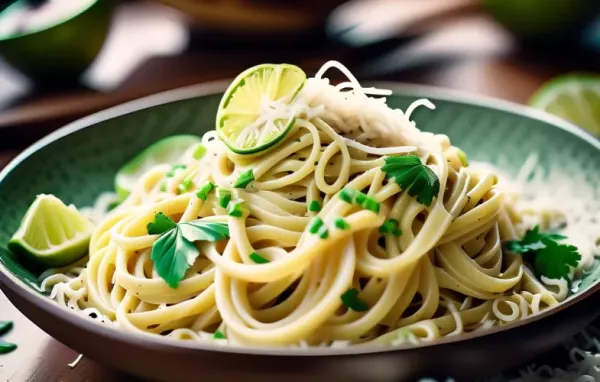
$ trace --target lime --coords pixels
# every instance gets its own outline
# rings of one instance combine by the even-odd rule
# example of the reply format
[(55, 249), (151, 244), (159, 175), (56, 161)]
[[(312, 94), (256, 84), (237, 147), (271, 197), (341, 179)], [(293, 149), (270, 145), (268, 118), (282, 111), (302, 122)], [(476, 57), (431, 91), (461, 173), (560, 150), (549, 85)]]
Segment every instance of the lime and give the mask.
[(547, 83), (533, 95), (530, 101), (530, 105), (539, 108), (573, 123), (595, 135), (600, 136), (600, 76), (573, 74), (568, 74), (555, 78)]
[(183, 156), (185, 152), (194, 146), (194, 158), (199, 160), (205, 151), (204, 146), (201, 145), (201, 138), (193, 135), (176, 135), (161, 140), (153, 144), (140, 153), (121, 168), (117, 173), (115, 180), (115, 186), (118, 197), (118, 200), (122, 201), (128, 196), (136, 181), (147, 171), (154, 166), (160, 164), (174, 164), (177, 160)]
[(59, 267), (67, 265), (81, 259), (88, 251), (88, 247), (91, 236), (95, 226), (72, 205), (67, 206), (55, 196), (43, 194), (38, 196), (29, 208), (22, 221), (21, 225), (8, 244), (8, 248), (15, 253), (23, 256), (40, 266), (47, 268)]
[(306, 74), (299, 68), (293, 65), (285, 64), (263, 64), (248, 69), (237, 76), (225, 93), (221, 101), (217, 115), (216, 124), (216, 130), (221, 140), (233, 151), (239, 154), (252, 154), (265, 150), (279, 142), (291, 129), (295, 121), (295, 116), (285, 110), (285, 106), (291, 103), (303, 86), (306, 80)]

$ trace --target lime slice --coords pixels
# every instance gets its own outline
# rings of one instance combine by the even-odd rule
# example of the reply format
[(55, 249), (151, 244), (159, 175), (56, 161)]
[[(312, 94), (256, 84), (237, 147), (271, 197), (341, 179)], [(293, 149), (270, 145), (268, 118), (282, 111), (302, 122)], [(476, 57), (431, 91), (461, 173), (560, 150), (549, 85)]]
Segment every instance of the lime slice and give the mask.
[(530, 105), (544, 110), (571, 122), (581, 127), (595, 135), (600, 136), (600, 76), (570, 74), (555, 78), (547, 83), (533, 95), (530, 101)]
[(306, 80), (306, 74), (299, 68), (293, 65), (285, 64), (263, 64), (251, 68), (238, 75), (223, 96), (217, 115), (216, 130), (221, 140), (233, 151), (239, 154), (251, 154), (261, 152), (281, 141), (294, 125), (295, 117), (285, 110), (285, 106), (291, 103), (303, 86)]
[(201, 137), (190, 135), (176, 135), (161, 140), (153, 144), (140, 153), (121, 168), (117, 173), (115, 180), (115, 187), (119, 201), (122, 201), (128, 196), (136, 181), (146, 172), (154, 166), (160, 164), (174, 164), (178, 159), (182, 158), (187, 151), (193, 150), (194, 159), (199, 159), (204, 154), (205, 150), (201, 143)]
[(36, 264), (45, 268), (51, 268), (65, 266), (82, 258), (88, 251), (89, 242), (95, 226), (72, 205), (67, 206), (59, 199), (52, 195), (43, 195), (39, 195), (28, 210), (22, 221), (21, 225), (8, 244), (8, 248), (16, 254), (22, 255)]

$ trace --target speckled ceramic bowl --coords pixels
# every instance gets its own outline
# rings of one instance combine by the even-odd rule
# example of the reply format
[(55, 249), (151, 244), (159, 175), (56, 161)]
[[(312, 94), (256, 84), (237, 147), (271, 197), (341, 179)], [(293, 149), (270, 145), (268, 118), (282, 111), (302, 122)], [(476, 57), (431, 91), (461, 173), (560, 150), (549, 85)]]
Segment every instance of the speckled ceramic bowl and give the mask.
[[(200, 134), (213, 128), (216, 111), (225, 83), (217, 83), (177, 90), (149, 97), (107, 110), (75, 122), (41, 140), (19, 156), (0, 173), (0, 285), (7, 296), (27, 317), (51, 335), (90, 358), (136, 375), (157, 380), (180, 381), (329, 381), (394, 381), (413, 380), (421, 376), (448, 376), (468, 380), (525, 362), (574, 334), (600, 314), (600, 286), (592, 279), (591, 287), (544, 314), (513, 324), (483, 332), (448, 338), (427, 346), (372, 349), (279, 349), (227, 348), (206, 344), (179, 342), (161, 337), (123, 333), (81, 317), (43, 297), (36, 284), (36, 275), (24, 268), (4, 247), (35, 195), (42, 192), (55, 194), (66, 202), (80, 206), (89, 205), (99, 193), (112, 188), (114, 174), (123, 163), (153, 142), (172, 134), (189, 133)], [(542, 166), (585, 175), (585, 180), (600, 199), (600, 143), (574, 126), (540, 112), (502, 101), (476, 98), (429, 88), (384, 84), (396, 91), (389, 101), (392, 106), (404, 108), (414, 99), (428, 97), (438, 106), (435, 112), (419, 108), (414, 117), (421, 129), (446, 133), (474, 159), (495, 161), (503, 153), (508, 159), (504, 169), (514, 173), (530, 152), (539, 152)]]

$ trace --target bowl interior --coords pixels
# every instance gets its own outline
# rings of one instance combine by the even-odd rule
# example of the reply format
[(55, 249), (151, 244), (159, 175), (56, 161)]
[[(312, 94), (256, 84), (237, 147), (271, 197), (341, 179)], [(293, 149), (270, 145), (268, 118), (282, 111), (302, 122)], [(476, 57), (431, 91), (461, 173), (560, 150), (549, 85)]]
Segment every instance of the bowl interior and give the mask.
[[(101, 192), (113, 190), (114, 174), (124, 163), (150, 144), (164, 137), (175, 134), (201, 134), (214, 128), (214, 118), (221, 97), (220, 93), (207, 94), (203, 86), (154, 96), (109, 110), (76, 122), (39, 142), (9, 165), (0, 175), (0, 209), (3, 223), (0, 227), (0, 271), (7, 271), (15, 275), (33, 289), (39, 291), (36, 282), (37, 274), (25, 268), (6, 248), (6, 244), (19, 225), (22, 217), (38, 193), (53, 193), (67, 203), (72, 203), (79, 207), (90, 205)], [(421, 129), (448, 135), (454, 143), (466, 151), (471, 159), (501, 163), (505, 171), (515, 174), (532, 151), (539, 155), (539, 163), (546, 170), (563, 171), (577, 179), (579, 195), (571, 196), (600, 201), (600, 143), (576, 128), (553, 118), (501, 101), (481, 101), (416, 87), (397, 86), (388, 101), (391, 106), (405, 109), (414, 100), (427, 97), (437, 106), (435, 112), (421, 107), (413, 113), (413, 118)], [(597, 272), (592, 272), (585, 284), (596, 282)]]

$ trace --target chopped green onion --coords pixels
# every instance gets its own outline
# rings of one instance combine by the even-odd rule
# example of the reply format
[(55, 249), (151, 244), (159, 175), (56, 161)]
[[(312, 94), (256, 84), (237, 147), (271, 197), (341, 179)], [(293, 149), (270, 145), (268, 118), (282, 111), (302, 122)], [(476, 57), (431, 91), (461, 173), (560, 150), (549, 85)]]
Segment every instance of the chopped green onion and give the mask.
[(217, 188), (217, 194), (218, 202), (221, 207), (226, 208), (231, 200), (231, 193), (229, 190), (222, 188), (218, 187), (220, 188)]
[(240, 200), (241, 201), (236, 201), (229, 204), (227, 208), (228, 215), (234, 217), (239, 218), (243, 217), (248, 214), (248, 209), (245, 202)]
[(221, 331), (217, 330), (214, 334), (213, 338), (216, 339), (226, 339), (226, 337)]
[(206, 201), (210, 192), (216, 187), (213, 183), (209, 181), (202, 186), (196, 194), (196, 196), (200, 199), (204, 201)]
[(308, 211), (315, 212), (320, 212), (321, 210), (321, 205), (319, 201), (315, 200), (311, 201), (308, 207)]
[(193, 178), (195, 174), (190, 174), (184, 179), (182, 183), (178, 185), (178, 190), (182, 193), (184, 193), (190, 190), (193, 186)]
[(350, 228), (350, 224), (342, 217), (337, 217), (334, 221), (335, 226), (339, 229), (342, 230), (346, 230)]
[(172, 177), (174, 176), (176, 171), (179, 170), (185, 170), (187, 167), (187, 165), (183, 164), (176, 164), (172, 166), (171, 171), (170, 170), (167, 174), (166, 173), (167, 177)]
[(308, 227), (309, 232), (313, 234), (317, 234), (319, 231), (324, 225), (324, 224), (323, 220), (319, 217), (317, 215), (311, 222)]
[(369, 305), (358, 297), (359, 292), (356, 288), (352, 288), (347, 290), (343, 295), (342, 293), (341, 299), (343, 303), (347, 308), (357, 312), (361, 312), (365, 311), (369, 309)]
[(197, 160), (201, 159), (206, 153), (206, 149), (204, 145), (200, 144), (198, 144), (198, 145), (194, 151), (193, 154), (193, 158)]
[(162, 183), (160, 186), (159, 190), (162, 192), (166, 192), (167, 190), (167, 185), (166, 183)]
[(319, 230), (317, 234), (318, 234), (321, 239), (327, 239), (329, 236), (329, 232), (326, 226), (322, 226)]
[(339, 194), (339, 198), (345, 202), (350, 204), (351, 202), (352, 204), (353, 197), (355, 190), (347, 187), (343, 189), (342, 189)]
[(373, 198), (368, 196), (361, 192), (348, 187), (343, 188), (339, 194), (339, 198), (345, 202), (351, 204), (356, 204), (367, 210), (377, 213), (379, 213), (380, 209), (380, 203)]
[(468, 158), (466, 153), (462, 150), (457, 148), (457, 154), (459, 159), (461, 163), (464, 167), (468, 167)]
[(249, 256), (251, 260), (258, 264), (265, 264), (270, 262), (271, 261), (263, 257), (256, 252), (252, 252)]
[(246, 172), (242, 173), (233, 185), (233, 188), (238, 188), (245, 189), (248, 185), (248, 184), (254, 180), (255, 180), (252, 168)]

